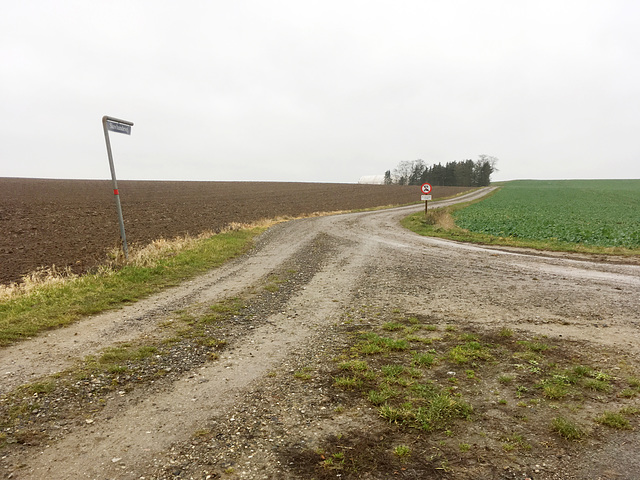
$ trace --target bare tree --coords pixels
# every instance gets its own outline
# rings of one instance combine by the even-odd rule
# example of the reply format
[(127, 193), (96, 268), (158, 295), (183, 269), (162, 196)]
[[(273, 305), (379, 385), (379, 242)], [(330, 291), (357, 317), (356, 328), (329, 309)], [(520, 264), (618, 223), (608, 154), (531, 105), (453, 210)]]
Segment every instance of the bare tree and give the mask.
[(418, 184), (426, 167), (426, 165), (423, 160), (419, 159), (418, 160), (408, 161), (401, 161), (393, 171), (393, 175), (392, 175), (394, 183), (401, 185), (413, 185)]

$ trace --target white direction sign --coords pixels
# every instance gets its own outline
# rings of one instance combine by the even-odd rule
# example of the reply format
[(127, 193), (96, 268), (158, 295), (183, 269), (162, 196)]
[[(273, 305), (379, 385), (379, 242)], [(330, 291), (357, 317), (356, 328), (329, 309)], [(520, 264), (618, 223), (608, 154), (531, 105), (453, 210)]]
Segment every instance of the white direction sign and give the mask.
[(126, 124), (117, 122), (110, 120), (106, 119), (106, 125), (108, 130), (129, 135), (131, 134), (131, 125)]

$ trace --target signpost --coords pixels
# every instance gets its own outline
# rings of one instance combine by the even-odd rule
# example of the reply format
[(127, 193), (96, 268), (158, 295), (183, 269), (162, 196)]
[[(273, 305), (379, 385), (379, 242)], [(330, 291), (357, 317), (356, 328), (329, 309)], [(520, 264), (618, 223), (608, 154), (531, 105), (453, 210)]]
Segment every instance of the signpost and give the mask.
[(113, 189), (119, 221), (120, 231), (125, 259), (128, 260), (128, 250), (125, 232), (122, 212), (113, 159), (109, 136), (109, 131), (130, 135), (133, 122), (131, 122), (107, 116), (103, 116), (102, 120), (108, 156), (109, 162), (113, 185)]
[(423, 183), (421, 186), (421, 190), (422, 194), (421, 196), (421, 200), (425, 201), (425, 218), (426, 218), (428, 206), (427, 207), (428, 201), (432, 199), (432, 197), (430, 194), (432, 190), (432, 188), (431, 184), (427, 183)]

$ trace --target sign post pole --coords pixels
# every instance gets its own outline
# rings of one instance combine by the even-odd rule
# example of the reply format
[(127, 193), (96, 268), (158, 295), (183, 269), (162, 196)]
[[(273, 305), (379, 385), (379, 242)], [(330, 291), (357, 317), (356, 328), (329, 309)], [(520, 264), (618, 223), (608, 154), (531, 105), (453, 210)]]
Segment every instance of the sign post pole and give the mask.
[(128, 260), (128, 250), (124, 226), (123, 217), (113, 160), (109, 136), (109, 131), (113, 131), (129, 135), (131, 134), (131, 128), (134, 124), (128, 121), (122, 120), (107, 116), (103, 116), (102, 121), (106, 144), (113, 186), (113, 189), (118, 217), (124, 255), (126, 260)]
[(421, 190), (422, 194), (421, 196), (421, 200), (425, 201), (425, 220), (427, 219), (428, 201), (432, 199), (432, 197), (430, 194), (431, 190), (432, 192), (432, 187), (429, 183), (425, 183), (421, 185)]

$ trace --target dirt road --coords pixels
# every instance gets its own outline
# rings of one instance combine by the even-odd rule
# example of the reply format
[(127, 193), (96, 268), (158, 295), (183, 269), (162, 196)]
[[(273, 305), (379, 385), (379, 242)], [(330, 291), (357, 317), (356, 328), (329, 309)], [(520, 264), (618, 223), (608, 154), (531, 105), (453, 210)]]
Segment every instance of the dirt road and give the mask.
[[(1, 471), (12, 478), (297, 478), (293, 457), (285, 463), (282, 449), (294, 440), (310, 445), (333, 429), (344, 429), (351, 420), (335, 414), (325, 386), (299, 388), (288, 379), (305, 366), (327, 363), (348, 341), (341, 333), (346, 314), (365, 311), (388, 312), (395, 309), (431, 318), (434, 323), (455, 323), (488, 328), (505, 326), (554, 338), (594, 343), (625, 354), (630, 362), (637, 362), (640, 352), (640, 266), (586, 261), (582, 258), (550, 256), (474, 246), (421, 237), (401, 228), (398, 219), (424, 207), (414, 206), (389, 210), (306, 219), (280, 224), (266, 232), (253, 252), (182, 286), (120, 310), (93, 317), (75, 325), (0, 351), (1, 392), (69, 368), (79, 359), (115, 343), (151, 339), (163, 334), (161, 326), (178, 318), (182, 310), (246, 294), (263, 286), (274, 273), (289, 279), (276, 292), (252, 298), (248, 310), (219, 332), (228, 345), (217, 360), (199, 363), (186, 371), (104, 397), (92, 415), (66, 423), (50, 441), (14, 449), (0, 460)], [(599, 454), (582, 459), (571, 475), (539, 474), (535, 478), (580, 478), (580, 468), (592, 475), (609, 468), (605, 444)], [(622, 467), (630, 474), (640, 466), (640, 459), (632, 452)], [(199, 432), (220, 432), (206, 442), (198, 440)]]
[[(345, 211), (392, 205), (405, 205), (416, 201), (416, 186), (267, 182), (124, 181), (119, 182), (127, 241), (132, 248), (142, 247), (159, 238), (169, 239), (185, 235), (196, 236), (204, 232), (217, 232), (233, 223), (250, 223), (277, 217), (297, 217), (319, 212)], [(118, 246), (120, 240), (110, 181), (7, 178), (0, 178), (0, 285), (21, 281), (22, 277), (40, 268), (54, 265), (59, 270), (68, 268), (78, 275), (106, 262), (112, 249)], [(435, 200), (468, 191), (470, 187), (438, 187), (434, 195)]]

